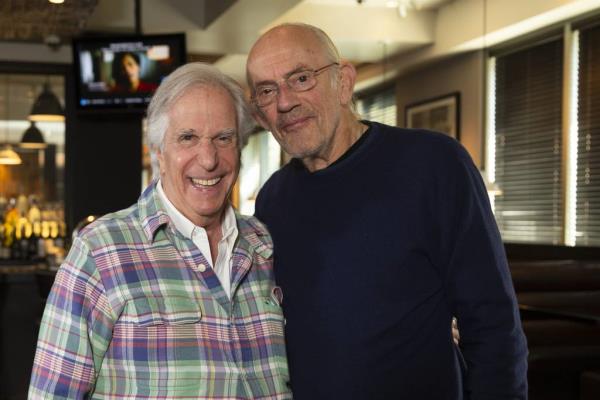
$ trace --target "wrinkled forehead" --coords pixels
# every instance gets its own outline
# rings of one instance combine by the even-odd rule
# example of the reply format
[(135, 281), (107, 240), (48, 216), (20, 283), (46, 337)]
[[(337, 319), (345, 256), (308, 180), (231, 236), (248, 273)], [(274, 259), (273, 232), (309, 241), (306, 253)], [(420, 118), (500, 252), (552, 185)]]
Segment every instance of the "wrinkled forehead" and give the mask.
[[(229, 92), (224, 88), (218, 85), (210, 84), (197, 84), (188, 88), (179, 95), (172, 103), (168, 109), (167, 114), (169, 118), (169, 123), (174, 126), (179, 124), (183, 121), (187, 122), (192, 121), (200, 121), (203, 117), (206, 123), (215, 121), (220, 116), (224, 116), (237, 126), (236, 110), (234, 100)], [(206, 117), (211, 115), (211, 118)]]
[(301, 67), (316, 68), (326, 61), (326, 53), (322, 43), (318, 40), (312, 32), (300, 29), (287, 28), (265, 34), (255, 45), (250, 52), (247, 63), (247, 74), (251, 84), (255, 84), (264, 80), (276, 80)]

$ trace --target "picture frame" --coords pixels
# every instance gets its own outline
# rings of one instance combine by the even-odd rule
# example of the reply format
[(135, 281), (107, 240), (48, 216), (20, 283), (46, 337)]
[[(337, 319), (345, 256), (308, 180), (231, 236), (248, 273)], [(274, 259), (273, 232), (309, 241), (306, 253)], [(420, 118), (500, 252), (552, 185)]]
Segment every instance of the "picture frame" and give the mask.
[(460, 92), (453, 92), (444, 95), (424, 100), (406, 105), (405, 110), (405, 127), (410, 128), (427, 129), (443, 133), (460, 141)]

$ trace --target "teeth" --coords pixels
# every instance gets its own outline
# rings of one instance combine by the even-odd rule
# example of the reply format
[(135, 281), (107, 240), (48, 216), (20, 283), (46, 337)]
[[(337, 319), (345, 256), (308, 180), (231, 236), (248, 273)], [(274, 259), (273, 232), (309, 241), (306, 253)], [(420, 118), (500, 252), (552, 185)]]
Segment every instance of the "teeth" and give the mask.
[(218, 177), (216, 178), (208, 180), (198, 179), (191, 178), (192, 182), (196, 185), (208, 186), (212, 186), (218, 183), (221, 179), (221, 177)]

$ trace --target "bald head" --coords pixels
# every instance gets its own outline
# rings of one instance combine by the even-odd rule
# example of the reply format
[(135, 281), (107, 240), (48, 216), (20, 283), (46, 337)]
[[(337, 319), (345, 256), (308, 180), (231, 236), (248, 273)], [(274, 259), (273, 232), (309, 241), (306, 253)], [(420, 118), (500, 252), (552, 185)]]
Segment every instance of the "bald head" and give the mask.
[(317, 27), (311, 25), (300, 23), (285, 23), (270, 29), (259, 38), (250, 51), (247, 64), (247, 80), (250, 88), (254, 87), (250, 73), (250, 68), (256, 58), (264, 57), (265, 53), (269, 54), (281, 49), (303, 49), (320, 61), (340, 63), (340, 58), (339, 51), (325, 32)]
[[(247, 79), (254, 99), (259, 92), (261, 97), (254, 102), (254, 114), (257, 120), (265, 129), (270, 131), (287, 153), (302, 160), (311, 171), (327, 166), (347, 149), (361, 127), (352, 110), (352, 96), (356, 75), (356, 71), (351, 63), (340, 59), (339, 54), (331, 40), (321, 29), (305, 24), (284, 24), (273, 28), (260, 37), (249, 53), (247, 64)], [(266, 95), (269, 101), (264, 101)]]

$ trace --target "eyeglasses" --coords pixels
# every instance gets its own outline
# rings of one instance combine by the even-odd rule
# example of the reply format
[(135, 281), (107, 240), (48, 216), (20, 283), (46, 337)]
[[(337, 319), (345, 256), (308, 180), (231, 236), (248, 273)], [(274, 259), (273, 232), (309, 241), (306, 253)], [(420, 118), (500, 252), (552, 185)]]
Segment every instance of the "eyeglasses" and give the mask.
[[(308, 69), (292, 73), (288, 76), (282, 79), (293, 92), (302, 92), (310, 90), (315, 87), (317, 83), (316, 76), (331, 66), (338, 66), (338, 62), (334, 62), (317, 69)], [(264, 84), (259, 86), (255, 89), (255, 93), (251, 100), (259, 107), (264, 107), (274, 102), (280, 90), (278, 84)]]

